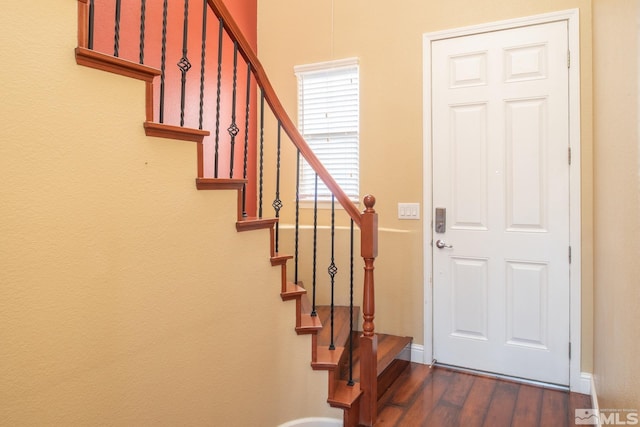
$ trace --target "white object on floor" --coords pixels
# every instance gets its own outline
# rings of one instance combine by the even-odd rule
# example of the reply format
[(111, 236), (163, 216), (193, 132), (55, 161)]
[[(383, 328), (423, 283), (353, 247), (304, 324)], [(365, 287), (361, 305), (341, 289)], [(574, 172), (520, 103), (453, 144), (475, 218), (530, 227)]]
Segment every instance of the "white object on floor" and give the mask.
[(342, 420), (338, 419), (326, 418), (320, 418), (317, 417), (313, 418), (305, 418), (289, 421), (277, 427), (340, 427), (343, 425)]

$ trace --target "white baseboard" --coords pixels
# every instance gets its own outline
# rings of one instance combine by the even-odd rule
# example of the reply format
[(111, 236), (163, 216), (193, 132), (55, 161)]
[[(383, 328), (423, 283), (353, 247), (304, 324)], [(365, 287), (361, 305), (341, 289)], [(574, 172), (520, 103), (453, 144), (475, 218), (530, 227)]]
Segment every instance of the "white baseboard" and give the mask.
[(574, 392), (588, 395), (592, 393), (592, 386), (593, 382), (591, 373), (581, 372), (580, 377), (576, 381), (572, 381), (571, 387), (571, 391)]
[[(595, 382), (593, 376), (594, 375), (588, 374), (590, 378), (590, 393), (592, 401), (592, 407), (590, 408), (594, 409), (596, 414), (599, 414), (599, 406), (596, 389)], [(602, 427), (602, 425), (600, 421), (598, 421), (598, 427)]]
[[(583, 394), (591, 395), (594, 405), (594, 409), (597, 409), (597, 398), (592, 374), (587, 372), (582, 372), (579, 379), (571, 385), (571, 391)], [(425, 350), (423, 345), (411, 344), (411, 361), (417, 363), (426, 364), (430, 364), (432, 360), (425, 360)]]
[(410, 347), (411, 355), (411, 361), (417, 363), (425, 364), (430, 363), (430, 361), (426, 362), (424, 359), (424, 346), (416, 344), (411, 344), (411, 349)]

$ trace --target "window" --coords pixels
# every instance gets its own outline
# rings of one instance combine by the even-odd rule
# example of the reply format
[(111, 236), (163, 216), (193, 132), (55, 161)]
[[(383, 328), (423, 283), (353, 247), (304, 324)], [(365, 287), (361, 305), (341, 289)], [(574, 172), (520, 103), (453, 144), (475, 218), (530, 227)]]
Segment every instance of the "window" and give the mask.
[[(298, 66), (294, 68), (298, 83), (298, 128), (312, 150), (352, 201), (357, 203), (359, 199), (359, 68), (357, 58)], [(313, 200), (315, 191), (315, 173), (303, 158), (300, 165), (300, 200)], [(331, 200), (331, 194), (327, 187), (319, 179), (318, 184), (318, 201)]]

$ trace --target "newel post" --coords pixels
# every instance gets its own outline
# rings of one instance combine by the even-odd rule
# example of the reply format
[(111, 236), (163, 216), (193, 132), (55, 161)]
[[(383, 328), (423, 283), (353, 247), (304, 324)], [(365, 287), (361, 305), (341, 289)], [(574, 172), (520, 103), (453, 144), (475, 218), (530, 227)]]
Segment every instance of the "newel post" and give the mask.
[(378, 249), (378, 216), (374, 209), (375, 199), (371, 194), (364, 197), (365, 209), (362, 214), (361, 221), (361, 255), (364, 260), (363, 315), (363, 333), (360, 337), (360, 384), (363, 391), (362, 402), (360, 410), (360, 423), (367, 426), (373, 426), (377, 417), (377, 338), (374, 332), (375, 303), (374, 280), (374, 264)]

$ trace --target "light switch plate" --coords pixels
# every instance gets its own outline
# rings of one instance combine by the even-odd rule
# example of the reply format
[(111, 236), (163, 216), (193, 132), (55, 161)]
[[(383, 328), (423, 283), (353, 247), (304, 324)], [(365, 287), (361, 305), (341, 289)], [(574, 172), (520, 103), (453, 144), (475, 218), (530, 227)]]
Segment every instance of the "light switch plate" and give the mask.
[(420, 220), (420, 203), (398, 203), (398, 219)]

